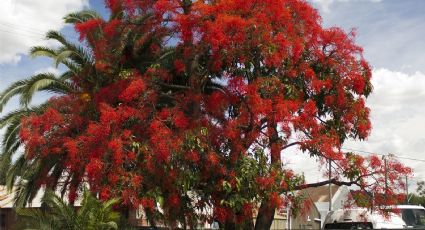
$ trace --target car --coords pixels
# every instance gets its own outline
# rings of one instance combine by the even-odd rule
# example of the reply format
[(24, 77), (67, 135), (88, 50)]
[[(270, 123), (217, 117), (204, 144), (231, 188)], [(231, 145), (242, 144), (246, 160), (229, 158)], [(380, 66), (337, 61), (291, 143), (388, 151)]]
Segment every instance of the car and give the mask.
[(354, 208), (350, 209), (341, 209), (329, 212), (326, 217), (324, 222), (323, 229), (400, 229), (408, 227), (401, 217), (401, 216), (394, 213), (389, 213), (388, 216), (384, 216), (376, 211), (372, 211), (362, 208)]
[(397, 205), (392, 208), (396, 210), (397, 213), (399, 211), (408, 228), (416, 228), (425, 229), (425, 208), (421, 206), (417, 205)]

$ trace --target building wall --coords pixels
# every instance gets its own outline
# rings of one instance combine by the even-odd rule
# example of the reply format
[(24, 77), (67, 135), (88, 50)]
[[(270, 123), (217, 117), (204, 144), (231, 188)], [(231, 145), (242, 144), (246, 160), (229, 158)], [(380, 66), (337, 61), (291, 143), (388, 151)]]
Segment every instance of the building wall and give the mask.
[(14, 210), (10, 208), (2, 208), (4, 209), (0, 209), (0, 230), (11, 230), (15, 229), (18, 222), (16, 214)]
[(132, 209), (134, 210), (129, 211), (128, 221), (131, 226), (139, 226), (137, 227), (146, 226), (150, 226), (145, 214), (142, 210), (138, 209)]
[(320, 214), (316, 207), (313, 204), (313, 206), (308, 213), (302, 213), (302, 215), (297, 216), (292, 220), (291, 229), (320, 229), (321, 225), (320, 218)]
[(287, 220), (281, 217), (275, 217), (275, 218), (272, 223), (270, 230), (282, 230), (287, 229)]
[(347, 200), (349, 192), (349, 189), (345, 186), (341, 186), (333, 196), (332, 199), (332, 210), (336, 210), (341, 209), (343, 208), (344, 204)]

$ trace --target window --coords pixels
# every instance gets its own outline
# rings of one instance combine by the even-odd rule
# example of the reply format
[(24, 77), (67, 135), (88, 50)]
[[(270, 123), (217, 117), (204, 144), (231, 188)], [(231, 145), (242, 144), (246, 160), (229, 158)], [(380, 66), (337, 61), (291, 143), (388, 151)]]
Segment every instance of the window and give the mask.
[(419, 209), (402, 209), (402, 218), (406, 223), (407, 226), (412, 226), (416, 227), (421, 226), (425, 226), (425, 210)]
[(371, 223), (369, 222), (346, 222), (344, 223), (334, 223), (326, 224), (324, 228), (325, 229), (371, 229), (373, 228)]

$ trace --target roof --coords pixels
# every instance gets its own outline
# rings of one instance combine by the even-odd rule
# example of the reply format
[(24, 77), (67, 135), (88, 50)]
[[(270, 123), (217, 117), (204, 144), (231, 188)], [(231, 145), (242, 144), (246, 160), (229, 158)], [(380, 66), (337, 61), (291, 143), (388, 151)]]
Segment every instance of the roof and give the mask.
[[(325, 185), (325, 186), (316, 187), (312, 187), (304, 189), (303, 192), (305, 192), (309, 194), (312, 201), (315, 202), (329, 202), (329, 185)], [(340, 186), (335, 185), (331, 185), (331, 190), (333, 196), (336, 193)]]
[(425, 210), (425, 208), (421, 206), (417, 205), (396, 205), (396, 207), (395, 205), (396, 209), (420, 209)]
[[(8, 190), (6, 186), (0, 185), (0, 209), (5, 208), (13, 208), (14, 198), (16, 191), (16, 187), (13, 187), (11, 191)], [(27, 204), (27, 207), (35, 207), (33, 208), (41, 207), (43, 195), (44, 195), (44, 189), (40, 189), (37, 193), (33, 200), (32, 199), (31, 203)], [(76, 199), (75, 206), (80, 206), (81, 200), (81, 195), (80, 197)], [(67, 196), (65, 195), (63, 200), (67, 201)], [(59, 191), (54, 192), (58, 195), (60, 195)]]
[(15, 192), (14, 190), (9, 192), (6, 187), (7, 186), (0, 186), (0, 208), (12, 208), (13, 206), (13, 202), (14, 192)]

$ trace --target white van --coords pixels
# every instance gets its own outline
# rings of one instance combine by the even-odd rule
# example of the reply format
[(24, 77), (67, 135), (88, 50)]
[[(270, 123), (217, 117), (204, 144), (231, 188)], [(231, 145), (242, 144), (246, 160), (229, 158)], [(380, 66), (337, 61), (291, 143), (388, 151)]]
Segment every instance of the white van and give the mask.
[(371, 212), (370, 210), (359, 208), (354, 209), (341, 209), (329, 212), (326, 217), (323, 227), (323, 229), (402, 229), (407, 227), (406, 224), (400, 216), (396, 214), (390, 213), (389, 217), (385, 217), (375, 211)]
[(415, 205), (398, 205), (393, 207), (399, 211), (408, 228), (416, 228), (425, 229), (425, 208), (421, 206)]

